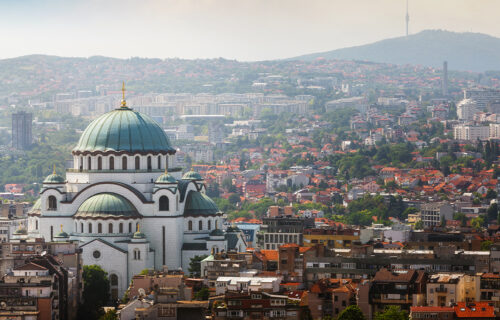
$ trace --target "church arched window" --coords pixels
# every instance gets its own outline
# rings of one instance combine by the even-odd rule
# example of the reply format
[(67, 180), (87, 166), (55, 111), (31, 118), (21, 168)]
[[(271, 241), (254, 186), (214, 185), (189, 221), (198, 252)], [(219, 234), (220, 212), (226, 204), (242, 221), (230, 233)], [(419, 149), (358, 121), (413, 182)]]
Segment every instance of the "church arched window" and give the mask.
[(140, 170), (140, 158), (141, 157), (137, 156), (135, 158), (135, 170)]
[(208, 228), (206, 229), (211, 230), (211, 220), (208, 220)]
[(188, 230), (191, 231), (192, 231), (193, 227), (193, 224), (191, 220), (189, 221), (188, 222)]
[(127, 232), (132, 233), (132, 223), (129, 223), (129, 231)]
[(50, 210), (57, 210), (57, 201), (55, 196), (52, 195), (48, 197), (48, 204), (47, 209)]
[(113, 225), (114, 224), (110, 223), (108, 225), (108, 233), (113, 233)]
[(127, 170), (127, 156), (123, 156), (122, 159), (122, 170)]
[(161, 169), (161, 155), (158, 155), (157, 160), (157, 168), (160, 169)]
[(141, 251), (139, 249), (135, 248), (134, 251), (134, 260), (141, 260)]
[(159, 211), (168, 211), (169, 209), (169, 200), (167, 196), (161, 196), (159, 200)]
[(119, 226), (119, 233), (123, 233), (123, 223), (120, 223)]
[(152, 160), (151, 156), (148, 156), (147, 159), (147, 170), (150, 171), (152, 170)]
[(98, 233), (102, 233), (102, 224), (100, 223), (98, 223)]
[(83, 157), (80, 157), (79, 170), (79, 171), (83, 171)]
[(84, 233), (84, 227), (83, 223), (80, 223), (80, 232), (83, 233)]
[(99, 155), (98, 160), (97, 170), (102, 170), (102, 156), (101, 158)]
[(89, 221), (88, 226), (88, 233), (92, 233), (92, 225)]
[(87, 159), (88, 165), (88, 170), (91, 170), (92, 168), (91, 161), (91, 157), (90, 155)]
[(113, 286), (118, 286), (118, 276), (115, 274), (111, 274), (110, 279), (110, 285)]
[(114, 170), (114, 158), (112, 155), (109, 159), (109, 168), (110, 170)]
[(199, 224), (198, 229), (201, 231), (203, 228), (203, 224), (202, 220), (199, 220)]

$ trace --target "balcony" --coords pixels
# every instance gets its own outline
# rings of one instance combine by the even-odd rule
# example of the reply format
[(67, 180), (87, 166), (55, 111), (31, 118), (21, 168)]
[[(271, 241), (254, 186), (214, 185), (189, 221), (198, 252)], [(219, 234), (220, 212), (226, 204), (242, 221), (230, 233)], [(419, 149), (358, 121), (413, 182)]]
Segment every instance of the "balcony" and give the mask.
[(372, 300), (373, 303), (392, 304), (410, 304), (412, 303), (412, 299), (411, 295), (397, 294), (374, 294)]
[(447, 288), (441, 288), (437, 287), (436, 289), (435, 287), (435, 292), (438, 293), (447, 293), (448, 289), (447, 291)]

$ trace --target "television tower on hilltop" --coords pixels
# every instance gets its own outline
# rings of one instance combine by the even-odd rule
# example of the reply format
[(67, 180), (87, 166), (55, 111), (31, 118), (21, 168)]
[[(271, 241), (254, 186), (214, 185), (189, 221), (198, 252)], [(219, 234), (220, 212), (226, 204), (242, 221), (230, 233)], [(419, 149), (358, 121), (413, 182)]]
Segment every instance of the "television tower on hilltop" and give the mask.
[(406, 36), (410, 35), (409, 34), (409, 18), (410, 20), (409, 16), (408, 5), (408, 0), (406, 2)]

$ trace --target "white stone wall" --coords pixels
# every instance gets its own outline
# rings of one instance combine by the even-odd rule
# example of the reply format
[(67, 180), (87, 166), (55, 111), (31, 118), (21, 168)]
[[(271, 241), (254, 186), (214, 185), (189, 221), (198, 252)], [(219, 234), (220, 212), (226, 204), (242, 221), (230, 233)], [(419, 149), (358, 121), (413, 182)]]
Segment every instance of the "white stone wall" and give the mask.
[[(134, 275), (139, 274), (143, 270), (147, 268), (154, 268), (154, 262), (149, 254), (149, 243), (145, 241), (143, 242), (132, 242), (128, 244), (128, 284)], [(134, 250), (140, 252), (140, 257), (134, 256)]]
[[(127, 270), (128, 266), (127, 253), (122, 252), (112, 247), (106, 245), (102, 242), (97, 240), (83, 246), (82, 259), (84, 265), (98, 265), (108, 272), (108, 276), (116, 274), (118, 278), (118, 288), (119, 296), (122, 296), (129, 284)], [(101, 254), (99, 258), (94, 258), (93, 253), (97, 249)]]

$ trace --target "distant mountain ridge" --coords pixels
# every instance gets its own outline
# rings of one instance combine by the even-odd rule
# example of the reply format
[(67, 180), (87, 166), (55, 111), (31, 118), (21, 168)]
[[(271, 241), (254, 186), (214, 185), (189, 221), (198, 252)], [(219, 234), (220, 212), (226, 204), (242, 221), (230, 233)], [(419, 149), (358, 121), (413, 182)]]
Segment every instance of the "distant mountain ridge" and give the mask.
[(388, 39), (365, 45), (339, 49), (326, 52), (309, 54), (291, 58), (291, 60), (313, 60), (318, 58), (348, 60), (361, 60), (384, 63), (421, 65), (441, 68), (444, 60), (448, 61), (448, 69), (481, 72), (487, 71), (500, 70), (500, 39), (486, 34), (466, 32), (460, 33), (441, 30), (426, 30), (413, 35)]

